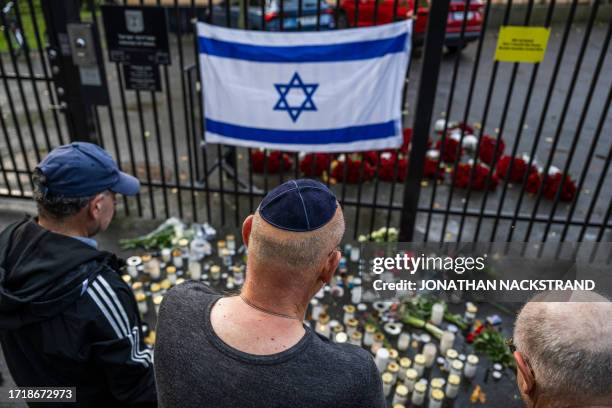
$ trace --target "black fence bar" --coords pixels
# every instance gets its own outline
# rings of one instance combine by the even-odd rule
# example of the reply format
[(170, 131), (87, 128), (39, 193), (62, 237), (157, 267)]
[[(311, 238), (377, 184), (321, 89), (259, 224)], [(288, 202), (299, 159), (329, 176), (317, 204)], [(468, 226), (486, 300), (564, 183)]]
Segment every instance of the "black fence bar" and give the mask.
[[(24, 196), (24, 190), (20, 175), (17, 173), (18, 169), (16, 160), (15, 153), (12, 146), (9, 133), (1, 106), (0, 107), (0, 127), (2, 130), (13, 170), (15, 172), (15, 176), (19, 190), (20, 196)], [(7, 187), (10, 191), (12, 190), (10, 185), (7, 180)]]
[(450, 0), (439, 0), (432, 3), (428, 20), (424, 59), (422, 67), (415, 112), (415, 120), (413, 128), (412, 145), (408, 168), (408, 174), (404, 188), (403, 207), (401, 215), (399, 240), (404, 241), (412, 241), (416, 223), (419, 196), (425, 156), (435, 97), (435, 93), (430, 91), (437, 88), (437, 84), (442, 51), (445, 37), (445, 30)]

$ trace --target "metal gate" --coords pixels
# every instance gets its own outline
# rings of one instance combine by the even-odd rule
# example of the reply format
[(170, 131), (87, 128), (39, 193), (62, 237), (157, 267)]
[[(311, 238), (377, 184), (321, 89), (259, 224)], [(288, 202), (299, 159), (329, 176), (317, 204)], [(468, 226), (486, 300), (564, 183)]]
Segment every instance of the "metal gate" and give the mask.
[[(144, 187), (135, 198), (122, 198), (125, 215), (152, 218), (175, 216), (220, 225), (239, 226), (243, 218), (254, 210), (265, 193), (283, 180), (315, 174), (334, 189), (345, 209), (348, 229), (354, 238), (386, 226), (400, 229), (403, 240), (456, 241), (609, 241), (612, 186), (608, 178), (612, 148), (612, 123), (609, 114), (612, 63), (609, 50), (611, 5), (598, 0), (589, 3), (552, 1), (545, 4), (470, 0), (418, 2), (407, 0), (332, 0), (328, 3), (284, 0), (199, 0), (129, 1), (125, 4), (164, 8), (169, 22), (172, 65), (161, 65), (161, 92), (127, 90), (122, 67), (104, 55), (104, 70), (111, 105), (91, 109), (92, 135), (74, 132), (82, 115), (66, 115), (66, 106), (59, 103), (58, 93), (71, 92), (54, 82), (54, 66), (44, 44), (62, 29), (46, 24), (40, 0), (18, 0), (2, 16), (0, 56), (1, 197), (31, 199), (30, 171), (51, 148), (75, 139), (91, 139), (108, 149), (124, 170), (137, 175)], [(202, 114), (196, 41), (192, 23), (198, 19), (241, 29), (325, 29), (378, 24), (413, 17), (416, 45), (425, 42), (413, 55), (404, 92), (404, 124), (411, 139), (410, 151), (377, 152), (339, 157), (314, 156), (203, 144)], [(502, 63), (493, 59), (499, 25), (551, 26), (551, 34), (545, 60), (539, 64)], [(103, 32), (98, 2), (89, 1), (70, 20), (90, 21)], [(14, 38), (19, 31), (25, 36), (25, 47)]]

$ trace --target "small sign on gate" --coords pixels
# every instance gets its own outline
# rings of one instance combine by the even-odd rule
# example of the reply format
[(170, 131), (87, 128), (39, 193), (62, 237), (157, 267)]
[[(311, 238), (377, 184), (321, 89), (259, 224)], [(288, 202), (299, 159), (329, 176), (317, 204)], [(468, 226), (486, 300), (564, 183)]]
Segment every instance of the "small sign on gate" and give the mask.
[(123, 64), (123, 71), (127, 90), (148, 91), (156, 92), (161, 91), (161, 84), (159, 71), (159, 67), (156, 65), (143, 65)]
[(170, 65), (171, 61), (169, 48), (166, 12), (164, 8), (158, 7), (127, 7), (111, 5), (103, 5), (101, 9), (104, 23), (107, 46), (110, 61), (128, 64), (139, 64), (146, 65), (155, 64)]
[(508, 26), (503, 26), (500, 28), (495, 57), (495, 61), (508, 62), (539, 63), (543, 61), (547, 46), (547, 44), (550, 34), (550, 28), (542, 27)]

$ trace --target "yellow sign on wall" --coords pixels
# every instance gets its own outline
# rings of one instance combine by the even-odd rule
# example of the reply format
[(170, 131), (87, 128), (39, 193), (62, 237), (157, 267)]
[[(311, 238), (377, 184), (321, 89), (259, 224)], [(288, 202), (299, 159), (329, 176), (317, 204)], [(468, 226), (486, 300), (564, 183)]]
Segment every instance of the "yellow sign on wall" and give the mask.
[(503, 26), (500, 28), (495, 56), (495, 60), (505, 62), (517, 62), (538, 63), (543, 61), (550, 33), (550, 28), (542, 27), (508, 26)]

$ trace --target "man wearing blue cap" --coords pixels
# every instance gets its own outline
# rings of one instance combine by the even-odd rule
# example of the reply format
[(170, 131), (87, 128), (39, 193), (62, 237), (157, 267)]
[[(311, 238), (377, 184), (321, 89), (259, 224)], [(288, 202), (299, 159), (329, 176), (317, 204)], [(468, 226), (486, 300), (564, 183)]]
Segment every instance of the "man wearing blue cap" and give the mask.
[(201, 282), (188, 282), (171, 289), (162, 303), (158, 320), (155, 365), (160, 407), (258, 408), (383, 408), (385, 404), (379, 372), (368, 352), (354, 345), (333, 343), (303, 324), (307, 307), (312, 297), (332, 279), (341, 256), (338, 250), (345, 228), (342, 211), (333, 193), (324, 185), (315, 180), (290, 180), (272, 190), (263, 200), (256, 212), (244, 221), (242, 235), (248, 250), (246, 281), (239, 296), (223, 297)]
[(23, 387), (76, 387), (76, 402), (69, 406), (157, 406), (151, 350), (143, 344), (137, 305), (130, 289), (117, 274), (122, 262), (110, 253), (98, 250), (94, 236), (108, 227), (115, 213), (116, 194), (133, 195), (138, 193), (141, 184), (136, 178), (121, 172), (109, 154), (98, 146), (87, 143), (73, 143), (55, 149), (38, 165), (34, 173), (34, 198), (38, 207), (38, 218), (28, 217), (9, 226), (0, 235), (0, 340), (9, 369), (17, 385)]

